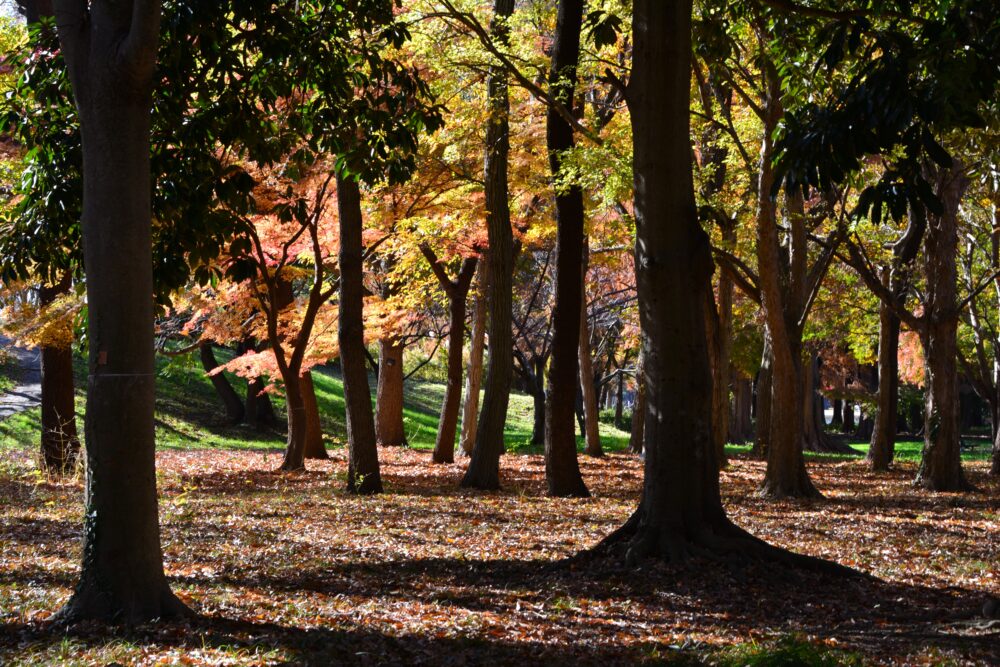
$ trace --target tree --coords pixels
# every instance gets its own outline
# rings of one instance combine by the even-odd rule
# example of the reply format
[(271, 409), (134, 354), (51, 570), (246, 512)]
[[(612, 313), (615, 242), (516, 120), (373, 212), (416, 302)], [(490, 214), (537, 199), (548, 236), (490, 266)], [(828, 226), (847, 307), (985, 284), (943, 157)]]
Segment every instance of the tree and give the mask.
[[(507, 74), (501, 66), (492, 65), (489, 76), (486, 142), (486, 156), (484, 162), (488, 239), (487, 263), (489, 276), (489, 356), (486, 381), (486, 389), (469, 466), (461, 482), (462, 486), (489, 490), (499, 488), (499, 459), (505, 448), (503, 434), (511, 385), (512, 367), (511, 303), (514, 248), (508, 199), (507, 164), (510, 149), (509, 126), (509, 106)], [(509, 45), (509, 32), (507, 22), (514, 10), (514, 0), (494, 0), (494, 13), (491, 25), (492, 38), (500, 45)]]
[(136, 622), (185, 614), (187, 608), (170, 592), (163, 570), (158, 521), (153, 436), (153, 288), (151, 231), (150, 114), (160, 18), (160, 3), (154, 0), (113, 3), (97, 0), (91, 6), (78, 0), (56, 0), (56, 22), (79, 113), (83, 143), (83, 200), (82, 233), (87, 274), (89, 361), (86, 422), (87, 482), (83, 563), (79, 584), (61, 615), (66, 620), (98, 619)]
[[(584, 276), (581, 270), (584, 259), (584, 206), (582, 189), (576, 184), (557, 186), (555, 200), (557, 227), (555, 275), (555, 295), (552, 313), (552, 353), (545, 413), (545, 440), (546, 476), (549, 495), (585, 497), (589, 495), (580, 473), (577, 457), (574, 417), (574, 411), (578, 378), (578, 352), (580, 341), (580, 315), (583, 305), (582, 289)], [(560, 0), (550, 72), (550, 94), (572, 113), (583, 18), (583, 0)], [(562, 153), (574, 149), (573, 127), (555, 108), (550, 106), (547, 121), (547, 131), (550, 166), (554, 178), (558, 178), (562, 169)]]

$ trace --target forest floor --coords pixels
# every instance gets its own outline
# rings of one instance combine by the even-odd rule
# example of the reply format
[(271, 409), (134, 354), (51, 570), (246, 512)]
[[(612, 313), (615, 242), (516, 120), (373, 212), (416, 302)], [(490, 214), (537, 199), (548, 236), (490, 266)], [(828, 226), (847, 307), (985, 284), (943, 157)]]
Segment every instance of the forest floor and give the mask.
[(162, 450), (157, 455), (165, 565), (173, 590), (200, 615), (199, 620), (112, 632), (96, 626), (53, 627), (46, 621), (69, 596), (79, 568), (82, 482), (48, 480), (35, 469), (31, 449), (5, 448), (0, 464), (0, 665), (69, 664), (427, 664), (431, 665), (504, 664), (999, 664), (1000, 622), (981, 618), (984, 601), (1000, 592), (1000, 482), (987, 476), (985, 462), (965, 463), (976, 493), (930, 495), (911, 486), (914, 464), (905, 461), (887, 475), (870, 475), (861, 461), (812, 460), (808, 468), (827, 499), (813, 502), (769, 502), (754, 496), (764, 463), (738, 455), (721, 477), (727, 510), (737, 523), (772, 543), (839, 562), (872, 576), (849, 579), (792, 571), (770, 564), (692, 561), (680, 567), (647, 562), (634, 570), (608, 558), (562, 568), (559, 561), (593, 545), (623, 522), (635, 507), (641, 484), (641, 461), (624, 453), (580, 461), (593, 498), (582, 500), (545, 498), (543, 459), (536, 455), (508, 455), (502, 459), (504, 491), (487, 495), (456, 488), (465, 462), (433, 467), (426, 452), (402, 448), (380, 451), (387, 494), (359, 499), (345, 493), (345, 450), (333, 449), (331, 461), (311, 462), (305, 474), (276, 474), (280, 453), (270, 450)]

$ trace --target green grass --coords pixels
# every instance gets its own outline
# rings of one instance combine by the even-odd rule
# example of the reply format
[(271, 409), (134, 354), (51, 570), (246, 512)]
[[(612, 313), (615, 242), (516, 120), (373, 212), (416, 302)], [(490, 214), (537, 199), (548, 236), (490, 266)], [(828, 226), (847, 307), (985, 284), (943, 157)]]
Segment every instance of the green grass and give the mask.
[[(856, 451), (856, 455), (806, 452), (804, 457), (808, 460), (842, 461), (860, 459), (866, 456), (870, 445), (868, 441), (851, 440), (848, 444)], [(895, 461), (920, 462), (924, 440), (912, 439), (898, 440), (895, 446)], [(974, 440), (963, 436), (963, 442), (976, 444), (974, 448), (963, 450), (962, 455), (962, 461), (984, 461), (990, 459), (992, 444), (987, 440)], [(727, 455), (745, 455), (750, 453), (753, 445), (747, 444), (727, 444), (726, 449)]]
[[(157, 447), (161, 449), (280, 449), (284, 447), (284, 434), (278, 431), (259, 432), (248, 426), (227, 424), (221, 405), (210, 382), (192, 355), (171, 359), (160, 357), (157, 361), (156, 433)], [(444, 387), (441, 383), (410, 380), (405, 385), (404, 422), (409, 446), (418, 449), (430, 449), (434, 447)], [(345, 410), (342, 380), (329, 368), (318, 368), (313, 374), (324, 434), (330, 447), (337, 447), (346, 442)], [(510, 399), (505, 436), (508, 451), (519, 453), (541, 453), (543, 447), (530, 445), (533, 420), (533, 403), (531, 397), (514, 392)], [(39, 409), (32, 409), (0, 423), (0, 447), (31, 447), (37, 442), (40, 426)], [(615, 451), (627, 448), (629, 433), (601, 423), (602, 442), (606, 450)], [(82, 417), (85, 408), (83, 390), (86, 372), (84, 363), (78, 359), (76, 366), (77, 400), (78, 417)], [(271, 396), (281, 420), (284, 415), (284, 402), (280, 394)], [(242, 393), (245, 383), (230, 375), (231, 383)], [(374, 393), (375, 383), (373, 376), (369, 381)], [(583, 438), (578, 438), (578, 447), (583, 448)]]

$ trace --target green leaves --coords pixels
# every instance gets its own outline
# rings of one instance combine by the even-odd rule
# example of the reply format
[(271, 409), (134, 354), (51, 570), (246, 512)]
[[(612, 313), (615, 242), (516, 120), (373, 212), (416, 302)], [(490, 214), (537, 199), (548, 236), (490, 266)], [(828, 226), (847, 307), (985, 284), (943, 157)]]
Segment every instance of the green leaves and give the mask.
[(615, 14), (602, 10), (596, 10), (588, 14), (584, 19), (584, 29), (588, 37), (597, 49), (607, 46), (615, 46), (623, 30), (623, 20)]

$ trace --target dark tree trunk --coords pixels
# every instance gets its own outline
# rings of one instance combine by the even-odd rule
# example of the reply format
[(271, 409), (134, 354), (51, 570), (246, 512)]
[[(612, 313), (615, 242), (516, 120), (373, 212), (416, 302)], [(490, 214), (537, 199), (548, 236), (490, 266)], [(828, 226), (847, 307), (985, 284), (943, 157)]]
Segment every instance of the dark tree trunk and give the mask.
[(80, 117), (83, 148), (83, 205), (82, 224), (88, 306), (89, 370), (86, 418), (87, 483), (82, 570), (75, 592), (60, 614), (63, 620), (99, 619), (131, 623), (186, 614), (186, 607), (171, 593), (164, 575), (159, 532), (155, 468), (153, 302), (151, 235), (150, 114), (161, 4), (154, 0), (136, 0), (113, 3), (97, 0), (92, 3), (58, 2), (56, 22)]
[(643, 356), (640, 351), (639, 361), (637, 367), (636, 381), (637, 385), (636, 397), (633, 408), (631, 429), (629, 447), (629, 451), (639, 455), (643, 452), (644, 438), (644, 429), (647, 407), (644, 374)]
[[(579, 371), (580, 379), (578, 395), (582, 416), (581, 425), (581, 430), (584, 435), (586, 444), (585, 452), (588, 456), (599, 457), (603, 455), (603, 451), (599, 431), (599, 413), (597, 405), (597, 398), (593, 380), (594, 376), (593, 363), (591, 352), (589, 321), (585, 297), (581, 303), (580, 317), (579, 362)], [(585, 246), (584, 265), (581, 278), (581, 285), (585, 287), (588, 251)], [(582, 293), (587, 294), (585, 288)]]
[(265, 390), (265, 384), (261, 378), (256, 378), (247, 382), (247, 391), (245, 407), (245, 421), (259, 432), (273, 429), (277, 427), (278, 419), (269, 395)]
[(968, 182), (961, 165), (957, 163), (951, 170), (943, 170), (939, 177), (938, 191), (944, 207), (943, 215), (929, 217), (926, 239), (925, 265), (927, 288), (925, 311), (929, 316), (921, 336), (927, 365), (927, 385), (925, 415), (925, 443), (916, 483), (925, 488), (937, 491), (962, 491), (970, 488), (963, 474), (961, 462), (959, 416), (959, 394), (957, 364), (957, 327), (958, 323), (956, 254), (957, 250), (957, 219), (959, 204)]
[(406, 444), (406, 439), (403, 416), (404, 381), (403, 362), (403, 347), (397, 338), (379, 340), (379, 364), (375, 413), (375, 427), (377, 444), (381, 446), (402, 446)]
[[(504, 450), (504, 434), (513, 368), (512, 349), (512, 307), (513, 241), (508, 198), (509, 106), (507, 75), (503, 68), (495, 66), (490, 69), (488, 80), (488, 116), (486, 122), (485, 194), (487, 213), (489, 284), (489, 357), (485, 393), (470, 464), (461, 482), (461, 486), (490, 490), (499, 488), (499, 460)], [(491, 27), (492, 38), (502, 49), (509, 44), (509, 28), (506, 22), (514, 10), (514, 0), (494, 0), (494, 17)]]
[(305, 469), (305, 453), (307, 426), (306, 409), (302, 386), (302, 380), (297, 371), (284, 378), (287, 420), (286, 448), (280, 470), (287, 472), (301, 471)]
[[(584, 497), (589, 496), (578, 466), (575, 426), (573, 422), (578, 373), (578, 360), (580, 336), (580, 316), (582, 305), (582, 267), (584, 260), (584, 214), (583, 193), (579, 186), (573, 185), (568, 188), (556, 188), (555, 205), (557, 226), (554, 283), (555, 298), (552, 313), (552, 349), (546, 406), (545, 443), (546, 477), (549, 495)], [(584, 0), (560, 0), (549, 77), (551, 95), (572, 113), (582, 26)], [(573, 127), (553, 107), (547, 113), (547, 143), (550, 165), (554, 181), (561, 176), (563, 154), (574, 147)]]
[[(58, 475), (68, 474), (74, 467), (79, 456), (80, 448), (76, 424), (72, 345), (44, 345), (41, 349), (41, 459), (44, 471)], [(43, 286), (39, 292), (42, 306), (50, 305), (57, 298), (68, 293), (70, 286), (69, 273), (55, 286)]]
[(716, 460), (722, 469), (726, 464), (725, 447), (728, 430), (728, 414), (729, 410), (728, 397), (728, 361), (723, 360), (728, 357), (721, 341), (722, 331), (714, 296), (709, 292), (705, 305), (707, 345), (712, 373), (712, 429)]
[(994, 438), (991, 459), (990, 475), (1000, 475), (1000, 430)]
[(233, 388), (225, 374), (221, 372), (215, 374), (211, 372), (220, 366), (214, 354), (214, 344), (210, 341), (203, 341), (199, 347), (200, 359), (204, 370), (208, 376), (225, 410), (227, 421), (231, 424), (238, 424), (243, 421), (246, 413), (244, 403)]
[(878, 357), (878, 388), (875, 420), (867, 460), (872, 471), (887, 471), (893, 461), (897, 428), (897, 413), (899, 389), (898, 376), (898, 347), (900, 328), (900, 321), (887, 304), (881, 303)]
[(753, 438), (753, 425), (751, 416), (753, 399), (751, 379), (742, 377), (735, 377), (733, 383), (733, 395), (732, 412), (729, 424), (729, 441), (738, 444), (747, 442)]
[(803, 417), (803, 429), (804, 449), (808, 451), (827, 453), (836, 453), (853, 455), (857, 452), (845, 442), (830, 436), (824, 430), (823, 399), (819, 392), (820, 370), (819, 356), (814, 353), (810, 357), (804, 370)]
[(473, 312), (470, 339), (469, 358), (467, 367), (462, 414), (462, 427), (460, 439), (460, 450), (467, 456), (471, 456), (476, 438), (484, 353), (488, 294), (488, 267), (484, 257), (484, 261), (479, 262), (477, 295)]
[(329, 457), (324, 445), (318, 403), (315, 391), (314, 379), (310, 370), (302, 374), (300, 383), (305, 415), (304, 458), (309, 459), (328, 459)]
[(462, 357), (465, 334), (466, 302), (472, 279), (476, 270), (477, 260), (473, 258), (465, 259), (457, 279), (453, 282), (448, 278), (433, 252), (425, 246), (424, 253), (435, 272), (442, 287), (448, 296), (450, 316), (447, 367), (447, 382), (442, 404), (438, 433), (432, 458), (435, 463), (454, 463), (455, 440), (462, 388)]
[(769, 335), (765, 329), (764, 336), (764, 342), (761, 366), (758, 375), (756, 386), (756, 422), (755, 427), (756, 433), (752, 452), (754, 456), (762, 457), (766, 456), (769, 448), (770, 434), (772, 419), (771, 415), (772, 367), (771, 349)]
[(341, 274), (339, 308), (338, 336), (342, 369), (349, 451), (349, 461), (347, 487), (349, 491), (361, 494), (381, 493), (383, 489), (381, 480), (370, 391), (365, 363), (363, 304), (364, 289), (363, 276), (363, 256), (361, 199), (358, 183), (338, 174), (337, 183), (340, 236), (339, 265)]
[(546, 400), (544, 366), (542, 363), (538, 363), (528, 383), (528, 389), (533, 399), (533, 427), (531, 439), (531, 445), (544, 445), (546, 424), (545, 415), (545, 406)]
[(843, 416), (842, 433), (854, 436), (853, 435), (856, 427), (855, 422), (855, 405), (853, 401), (845, 399), (843, 409)]
[(642, 500), (634, 516), (604, 543), (608, 545), (627, 539), (626, 562), (633, 563), (647, 556), (682, 561), (694, 546), (720, 551), (745, 551), (756, 542), (729, 522), (722, 508), (712, 434), (712, 376), (707, 352), (704, 310), (713, 271), (708, 239), (698, 223), (691, 172), (689, 124), (691, 54), (691, 0), (635, 0), (633, 7), (634, 57), (629, 99), (634, 138), (634, 178), (636, 230), (636, 267), (647, 397), (645, 433), (645, 476)]
[(832, 418), (830, 424), (831, 427), (839, 430), (843, 424), (843, 401), (840, 399), (834, 399), (832, 402)]

